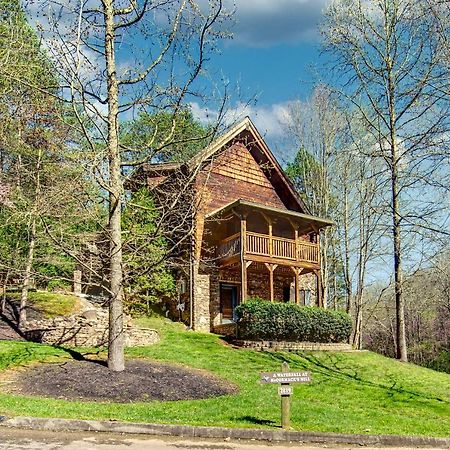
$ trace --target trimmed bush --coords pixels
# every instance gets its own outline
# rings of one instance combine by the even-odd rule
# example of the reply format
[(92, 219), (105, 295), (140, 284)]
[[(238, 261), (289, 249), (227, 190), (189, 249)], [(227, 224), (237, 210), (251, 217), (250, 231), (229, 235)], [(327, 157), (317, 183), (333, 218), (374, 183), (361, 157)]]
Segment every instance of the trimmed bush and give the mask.
[(236, 309), (238, 328), (238, 335), (239, 339), (257, 340), (324, 342), (334, 343), (348, 340), (352, 329), (352, 322), (350, 316), (345, 312), (307, 306), (301, 306), (291, 303), (272, 302), (257, 300), (251, 300), (239, 305)]

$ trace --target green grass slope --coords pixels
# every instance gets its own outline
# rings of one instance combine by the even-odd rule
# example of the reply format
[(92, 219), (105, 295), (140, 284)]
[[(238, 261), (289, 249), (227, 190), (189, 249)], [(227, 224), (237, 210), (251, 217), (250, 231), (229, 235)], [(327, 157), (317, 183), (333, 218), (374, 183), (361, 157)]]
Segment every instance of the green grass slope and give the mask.
[[(66, 294), (58, 292), (38, 291), (32, 291), (28, 293), (28, 299), (27, 312), (31, 319), (36, 318), (50, 318), (69, 315), (75, 313), (79, 308), (80, 300), (75, 296), (70, 294)], [(8, 293), (8, 299), (18, 305), (20, 301), (20, 293)]]
[[(127, 349), (127, 358), (139, 357), (174, 363), (210, 371), (236, 384), (241, 391), (236, 395), (205, 400), (122, 404), (68, 401), (44, 398), (36, 398), (0, 393), (0, 414), (89, 419), (109, 419), (133, 421), (236, 427), (278, 427), (280, 420), (280, 402), (276, 385), (260, 385), (259, 372), (279, 370), (283, 361), (287, 361), (292, 370), (308, 370), (312, 372), (312, 384), (295, 385), (292, 400), (292, 427), (297, 430), (352, 433), (445, 436), (450, 436), (450, 375), (409, 364), (400, 363), (369, 352), (353, 353), (306, 353), (258, 352), (250, 350), (238, 350), (222, 344), (217, 336), (183, 331), (177, 325), (152, 319), (140, 324), (160, 328), (163, 336), (161, 342), (151, 347)], [(0, 342), (0, 383), (4, 369), (20, 368), (34, 361), (71, 357), (67, 351), (37, 344), (25, 343)]]

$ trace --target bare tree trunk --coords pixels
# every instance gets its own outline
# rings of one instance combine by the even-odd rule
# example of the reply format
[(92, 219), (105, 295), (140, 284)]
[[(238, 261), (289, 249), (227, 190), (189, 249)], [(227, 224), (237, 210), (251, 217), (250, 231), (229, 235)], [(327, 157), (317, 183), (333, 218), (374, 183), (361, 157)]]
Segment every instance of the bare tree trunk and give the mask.
[(346, 186), (344, 186), (344, 202), (343, 221), (344, 243), (344, 256), (343, 260), (344, 266), (344, 276), (346, 292), (346, 312), (349, 313), (351, 312), (352, 290), (352, 282), (350, 270), (350, 255), (349, 218), (349, 206), (348, 191)]
[(30, 232), (30, 237), (28, 253), (27, 262), (24, 275), (21, 296), (19, 313), (18, 326), (20, 329), (24, 325), (27, 319), (26, 310), (28, 299), (28, 292), (30, 287), (31, 275), (32, 268), (34, 257), (34, 252), (36, 240), (36, 219), (37, 218), (33, 217)]
[[(401, 219), (399, 201), (399, 186), (398, 173), (399, 159), (396, 128), (395, 93), (394, 76), (393, 71), (392, 62), (389, 57), (387, 61), (388, 81), (390, 133), (391, 167), (391, 184), (392, 206), (393, 234), (394, 268), (395, 295), (396, 309), (396, 358), (407, 363), (407, 352), (405, 322), (405, 316), (404, 301), (402, 293), (403, 278), (402, 273), (402, 261), (401, 236), (400, 223)], [(390, 56), (390, 50), (388, 46), (386, 54)]]
[(396, 304), (396, 355), (399, 360), (407, 362), (407, 348), (406, 341), (405, 318), (405, 309), (402, 289), (403, 281), (401, 253), (401, 243), (400, 222), (399, 205), (398, 203), (397, 166), (396, 145), (394, 141), (393, 151), (392, 184), (391, 183), (392, 195), (393, 237), (394, 261), (395, 300)]
[(359, 290), (356, 295), (355, 301), (354, 324), (354, 330), (352, 338), (352, 344), (354, 348), (360, 350), (362, 347), (362, 325), (363, 321), (362, 310), (362, 300), (363, 295), (362, 290)]
[(2, 316), (5, 312), (6, 306), (7, 284), (8, 285), (11, 269), (9, 268), (6, 273), (6, 274), (3, 285), (2, 299), (0, 309), (0, 313)]
[(13, 265), (15, 260), (17, 259), (19, 246), (20, 241), (18, 237), (16, 239), (15, 248), (13, 253), (10, 258), (10, 263), (5, 276), (3, 287), (2, 299), (0, 309), (0, 314), (4, 314), (6, 309), (7, 286), (13, 270)]
[(35, 177), (36, 175), (35, 192), (34, 205), (32, 213), (32, 219), (30, 231), (30, 238), (27, 262), (24, 275), (21, 296), (19, 315), (18, 325), (19, 329), (23, 326), (27, 319), (26, 312), (26, 308), (28, 300), (28, 293), (30, 286), (31, 274), (34, 258), (34, 253), (36, 242), (36, 222), (38, 203), (41, 189), (40, 180), (42, 150), (39, 148), (35, 171), (36, 169)]
[(123, 278), (122, 267), (121, 200), (122, 189), (121, 174), (121, 164), (118, 129), (118, 83), (115, 58), (115, 36), (113, 0), (103, 1), (105, 21), (105, 44), (108, 98), (108, 147), (110, 180), (109, 191), (109, 222), (110, 244), (110, 287), (111, 293), (109, 307), (109, 331), (108, 364), (109, 369), (115, 371), (124, 371), (123, 303)]

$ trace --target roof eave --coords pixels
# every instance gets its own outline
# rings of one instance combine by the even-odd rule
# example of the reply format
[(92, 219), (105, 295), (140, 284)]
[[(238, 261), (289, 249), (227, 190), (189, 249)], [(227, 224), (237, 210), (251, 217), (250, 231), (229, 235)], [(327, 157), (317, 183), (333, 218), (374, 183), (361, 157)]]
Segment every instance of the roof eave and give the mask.
[(287, 216), (294, 217), (298, 219), (302, 219), (308, 222), (312, 222), (320, 226), (317, 228), (323, 228), (335, 225), (333, 221), (308, 214), (300, 213), (296, 211), (286, 210), (252, 202), (241, 199), (239, 199), (226, 205), (216, 210), (209, 213), (204, 217), (211, 218), (219, 214), (224, 213), (240, 206), (248, 207)]

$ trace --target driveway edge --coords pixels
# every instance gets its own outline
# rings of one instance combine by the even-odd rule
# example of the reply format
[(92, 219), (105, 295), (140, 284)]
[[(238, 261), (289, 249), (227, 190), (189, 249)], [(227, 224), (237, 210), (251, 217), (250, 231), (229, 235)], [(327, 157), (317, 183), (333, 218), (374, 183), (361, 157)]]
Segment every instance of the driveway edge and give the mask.
[(260, 429), (231, 428), (162, 424), (155, 424), (109, 421), (66, 419), (19, 417), (8, 418), (0, 416), (0, 425), (10, 427), (54, 431), (89, 431), (134, 434), (143, 434), (159, 436), (173, 436), (194, 438), (237, 439), (282, 442), (327, 443), (371, 446), (376, 445), (404, 447), (413, 447), (450, 448), (450, 438), (440, 438), (420, 436), (374, 435), (348, 434)]

